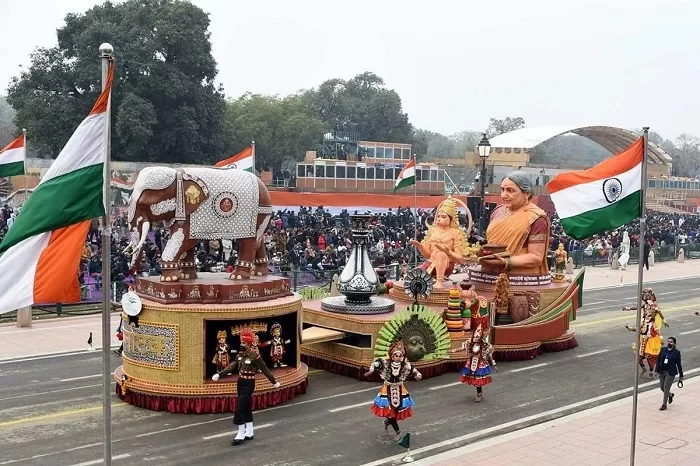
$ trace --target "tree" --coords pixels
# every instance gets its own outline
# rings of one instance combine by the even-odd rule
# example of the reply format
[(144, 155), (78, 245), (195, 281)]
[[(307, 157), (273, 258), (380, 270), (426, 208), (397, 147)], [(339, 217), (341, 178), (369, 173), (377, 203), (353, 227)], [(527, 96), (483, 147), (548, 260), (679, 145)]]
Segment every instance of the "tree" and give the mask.
[(371, 72), (364, 72), (347, 81), (340, 79), (331, 79), (324, 82), (316, 89), (305, 91), (315, 110), (316, 115), (326, 126), (328, 130), (345, 130), (358, 132), (363, 140), (390, 142), (410, 142), (413, 135), (413, 129), (409, 122), (407, 114), (403, 113), (400, 96), (393, 90), (386, 89), (382, 78)]
[(309, 94), (303, 93), (280, 98), (276, 96), (255, 95), (249, 93), (229, 102), (226, 115), (226, 148), (229, 155), (237, 152), (248, 146), (253, 139), (256, 144), (256, 168), (277, 171), (284, 165), (288, 168), (291, 160), (298, 161), (303, 159), (305, 152), (316, 145), (320, 141), (326, 125), (316, 116)]
[(491, 118), (487, 131), (487, 137), (491, 138), (501, 134), (504, 134), (508, 132), (523, 128), (525, 127), (525, 120), (521, 117), (508, 117), (501, 119)]
[(5, 98), (0, 96), (0, 150), (15, 138), (18, 136), (18, 130), (13, 121), (15, 116), (15, 110), (7, 103)]
[(108, 2), (94, 7), (83, 14), (68, 14), (64, 26), (58, 30), (58, 46), (47, 49), (38, 49), (31, 57), (31, 67), (11, 82), (7, 100), (18, 111), (16, 121), (20, 127), (26, 127), (33, 136), (35, 150), (46, 156), (55, 157), (82, 119), (87, 115), (101, 88), (101, 78), (96, 48), (103, 42), (111, 42), (115, 49), (116, 64), (112, 100), (112, 155), (117, 160), (145, 160), (157, 162), (210, 163), (220, 158), (223, 144), (222, 124), (225, 108), (222, 89), (215, 87), (216, 63), (212, 56), (208, 16), (204, 11), (188, 2), (177, 0), (129, 0), (118, 4)]

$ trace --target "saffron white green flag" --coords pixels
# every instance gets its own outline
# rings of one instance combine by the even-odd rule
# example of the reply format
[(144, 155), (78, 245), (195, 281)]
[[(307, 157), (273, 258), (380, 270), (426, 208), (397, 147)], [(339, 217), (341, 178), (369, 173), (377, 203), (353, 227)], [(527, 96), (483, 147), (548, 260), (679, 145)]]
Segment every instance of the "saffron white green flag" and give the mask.
[(399, 189), (415, 184), (416, 180), (415, 162), (414, 158), (403, 167), (396, 180), (394, 187), (393, 192), (395, 192)]
[(23, 134), (7, 145), (4, 149), (0, 150), (0, 177), (7, 177), (21, 175), (25, 175), (26, 142), (26, 136)]
[(85, 243), (91, 219), (105, 215), (103, 198), (104, 164), (107, 151), (111, 86), (113, 79), (113, 65), (110, 65), (106, 87), (96, 102), (89, 116), (80, 124), (27, 201), (0, 246), (0, 314), (38, 303), (68, 303), (80, 301), (80, 290), (77, 278), (82, 248)]
[(216, 164), (215, 167), (222, 168), (233, 168), (253, 172), (254, 166), (254, 146), (251, 145), (237, 154), (227, 159), (221, 161)]
[(562, 173), (553, 178), (547, 185), (548, 190), (564, 229), (567, 235), (580, 240), (604, 231), (617, 228), (641, 216), (642, 171), (644, 152), (644, 142), (641, 138), (627, 149), (587, 170)]

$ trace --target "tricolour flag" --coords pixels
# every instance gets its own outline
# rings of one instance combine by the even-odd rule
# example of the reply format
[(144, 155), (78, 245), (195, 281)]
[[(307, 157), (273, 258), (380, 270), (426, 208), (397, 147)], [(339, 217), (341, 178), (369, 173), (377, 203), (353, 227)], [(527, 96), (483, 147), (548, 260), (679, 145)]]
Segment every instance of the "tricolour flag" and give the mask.
[(414, 158), (403, 167), (396, 180), (394, 185), (393, 192), (395, 192), (399, 189), (415, 184), (416, 180), (415, 162)]
[(215, 167), (222, 168), (231, 168), (249, 171), (249, 172), (253, 172), (254, 158), (254, 147), (250, 146), (239, 153), (227, 159), (221, 161), (216, 164)]
[(25, 175), (26, 142), (26, 136), (23, 134), (7, 145), (4, 149), (0, 150), (0, 177), (7, 177), (21, 175)]
[(107, 151), (111, 85), (113, 80), (113, 66), (110, 66), (105, 89), (97, 100), (89, 116), (82, 121), (25, 204), (0, 246), (0, 314), (34, 304), (55, 302), (68, 303), (80, 301), (80, 290), (77, 278), (82, 248), (85, 243), (91, 219), (105, 214), (103, 198), (104, 163)]
[(587, 170), (563, 173), (556, 176), (546, 185), (566, 234), (576, 239), (584, 239), (601, 232), (622, 226), (641, 216), (642, 171), (644, 152), (644, 140), (641, 138), (627, 149)]

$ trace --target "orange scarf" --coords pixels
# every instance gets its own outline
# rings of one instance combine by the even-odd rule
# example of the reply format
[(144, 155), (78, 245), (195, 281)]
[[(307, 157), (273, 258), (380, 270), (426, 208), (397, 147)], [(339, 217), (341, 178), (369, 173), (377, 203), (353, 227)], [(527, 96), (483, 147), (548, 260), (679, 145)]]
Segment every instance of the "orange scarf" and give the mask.
[[(506, 249), (514, 256), (522, 255), (528, 253), (526, 243), (529, 236), (532, 224), (539, 218), (544, 218), (547, 222), (548, 228), (550, 223), (546, 213), (531, 202), (526, 207), (512, 214), (507, 214), (505, 206), (500, 206), (494, 211), (494, 215), (487, 229), (487, 239), (489, 243), (506, 245)], [(518, 268), (517, 273), (532, 274), (546, 274), (549, 270), (545, 253), (541, 263), (538, 267), (523, 269)], [(549, 249), (549, 236), (547, 233), (545, 243), (545, 252)]]

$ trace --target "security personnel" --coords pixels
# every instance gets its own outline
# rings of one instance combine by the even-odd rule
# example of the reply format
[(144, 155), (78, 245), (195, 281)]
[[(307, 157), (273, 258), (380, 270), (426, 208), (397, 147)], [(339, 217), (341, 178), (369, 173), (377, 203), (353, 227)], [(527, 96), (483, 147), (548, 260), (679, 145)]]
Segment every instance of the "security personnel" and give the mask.
[(255, 375), (259, 369), (270, 381), (275, 389), (280, 388), (279, 384), (258, 353), (253, 350), (252, 346), (255, 336), (251, 329), (243, 329), (240, 334), (241, 344), (244, 348), (233, 362), (212, 376), (212, 381), (218, 381), (221, 375), (228, 375), (238, 371), (237, 389), (238, 393), (236, 408), (232, 423), (238, 426), (238, 432), (231, 444), (240, 445), (246, 440), (252, 440), (254, 436), (252, 405), (252, 398), (255, 388)]

